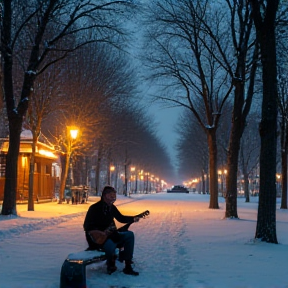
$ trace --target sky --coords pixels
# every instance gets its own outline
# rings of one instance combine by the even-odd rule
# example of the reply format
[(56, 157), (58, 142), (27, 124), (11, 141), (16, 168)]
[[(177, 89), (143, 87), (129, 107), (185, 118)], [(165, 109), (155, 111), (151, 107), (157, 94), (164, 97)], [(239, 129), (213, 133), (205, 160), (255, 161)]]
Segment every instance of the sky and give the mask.
[(155, 128), (159, 137), (162, 143), (167, 147), (167, 151), (171, 159), (174, 168), (177, 164), (177, 153), (175, 145), (176, 145), (178, 137), (177, 130), (177, 122), (180, 114), (181, 108), (174, 108), (176, 107), (170, 108), (160, 107), (156, 105), (151, 105), (149, 109), (149, 113), (153, 116), (157, 125)]
[[(135, 215), (148, 209), (150, 213), (149, 217), (129, 226), (135, 235), (134, 268), (140, 275), (134, 276), (125, 275), (122, 271), (124, 264), (117, 261), (118, 270), (111, 275), (106, 274), (105, 262), (90, 265), (86, 267), (88, 288), (209, 288), (288, 288), (287, 268), (288, 250), (288, 210), (279, 209), (279, 198), (277, 204), (277, 236), (279, 244), (271, 244), (255, 240), (258, 198), (253, 196), (250, 203), (245, 203), (243, 198), (238, 198), (238, 212), (240, 219), (223, 219), (225, 208), (224, 198), (219, 197), (220, 209), (209, 209), (209, 196), (193, 193), (163, 193), (154, 194), (134, 194), (130, 197), (119, 196), (115, 204), (124, 215)], [(43, 204), (35, 204), (35, 211), (27, 211), (27, 205), (17, 205), (18, 217), (0, 215), (0, 288), (59, 288), (61, 267), (68, 254), (84, 251), (87, 247), (82, 226), (89, 205), (100, 199), (96, 197), (90, 197), (88, 204), (58, 204), (54, 202)]]
[[(156, 125), (155, 130), (161, 141), (166, 147), (172, 163), (177, 163), (175, 144), (176, 144), (177, 134), (175, 127), (177, 123), (178, 117), (183, 108), (166, 108), (162, 105), (153, 101), (155, 94), (160, 94), (156, 92), (159, 87), (154, 83), (146, 79), (148, 74), (150, 73), (149, 68), (145, 67), (144, 63), (141, 59), (146, 53), (144, 38), (145, 25), (141, 25), (142, 17), (142, 12), (137, 15), (135, 14), (131, 21), (126, 23), (128, 28), (133, 32), (133, 40), (127, 48), (131, 56), (131, 59), (134, 63), (137, 75), (140, 80), (138, 87), (140, 94), (138, 101), (147, 109), (147, 114), (155, 120)], [(145, 6), (148, 0), (137, 1)]]

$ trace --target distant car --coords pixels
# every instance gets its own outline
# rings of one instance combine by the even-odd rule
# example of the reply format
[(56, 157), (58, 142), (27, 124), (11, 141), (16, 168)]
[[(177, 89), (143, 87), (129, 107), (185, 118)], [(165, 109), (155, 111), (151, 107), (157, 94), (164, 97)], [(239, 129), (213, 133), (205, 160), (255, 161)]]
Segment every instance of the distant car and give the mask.
[(167, 190), (167, 193), (189, 193), (189, 190), (185, 187), (181, 185), (176, 185), (174, 186), (170, 189)]

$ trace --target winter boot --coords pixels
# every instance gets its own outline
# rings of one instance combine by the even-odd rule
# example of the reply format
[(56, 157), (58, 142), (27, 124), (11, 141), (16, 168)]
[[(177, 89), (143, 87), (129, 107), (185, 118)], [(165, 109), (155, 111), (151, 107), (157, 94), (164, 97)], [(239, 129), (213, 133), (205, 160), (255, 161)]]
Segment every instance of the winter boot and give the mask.
[[(119, 251), (118, 257), (118, 261), (122, 263), (124, 262), (125, 258), (124, 248), (120, 248)], [(132, 259), (130, 262), (132, 265), (134, 263)]]
[(133, 261), (129, 260), (126, 260), (125, 263), (125, 268), (123, 270), (124, 274), (136, 276), (140, 275), (139, 274), (139, 272), (134, 271), (131, 265), (132, 264), (131, 262)]
[(107, 273), (110, 275), (116, 271), (117, 269), (116, 265), (115, 264), (115, 259), (111, 259), (113, 260), (107, 260)]

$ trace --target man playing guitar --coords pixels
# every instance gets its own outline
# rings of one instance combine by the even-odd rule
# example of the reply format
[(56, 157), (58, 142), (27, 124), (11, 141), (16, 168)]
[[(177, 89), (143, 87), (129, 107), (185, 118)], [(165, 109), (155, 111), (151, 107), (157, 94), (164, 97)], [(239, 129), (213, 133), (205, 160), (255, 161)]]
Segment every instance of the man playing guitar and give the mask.
[[(132, 231), (128, 231), (128, 227), (134, 222), (138, 222), (140, 218), (149, 215), (149, 211), (133, 216), (123, 216), (114, 204), (116, 200), (116, 190), (111, 186), (105, 186), (102, 192), (101, 200), (90, 206), (86, 215), (83, 226), (85, 231), (86, 239), (89, 245), (88, 250), (101, 250), (105, 251), (107, 262), (107, 272), (109, 275), (117, 270), (115, 263), (115, 249), (122, 247), (121, 251), (119, 254), (119, 261), (125, 261), (125, 267), (123, 270), (124, 274), (137, 276), (139, 273), (133, 270), (131, 265), (134, 251), (134, 234)], [(117, 230), (114, 219), (121, 223), (128, 223)]]

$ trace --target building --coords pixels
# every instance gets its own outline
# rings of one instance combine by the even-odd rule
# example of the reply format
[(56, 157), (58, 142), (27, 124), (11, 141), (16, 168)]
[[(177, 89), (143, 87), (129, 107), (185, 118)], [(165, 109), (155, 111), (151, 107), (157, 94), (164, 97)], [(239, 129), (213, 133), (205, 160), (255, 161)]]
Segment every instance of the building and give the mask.
[[(55, 148), (41, 142), (36, 143), (35, 165), (34, 170), (34, 184), (33, 191), (35, 201), (46, 200), (51, 200), (54, 196), (56, 186), (59, 181), (59, 174), (57, 161), (58, 157), (54, 149)], [(29, 181), (29, 174), (30, 158), (32, 151), (32, 134), (30, 130), (25, 130), (21, 133), (20, 148), (18, 162), (18, 173), (17, 188), (16, 201), (24, 201), (28, 199)], [(5, 139), (1, 145), (0, 156), (0, 201), (3, 201), (4, 195), (5, 174), (6, 160), (6, 155), (8, 151), (9, 144), (9, 140)]]

